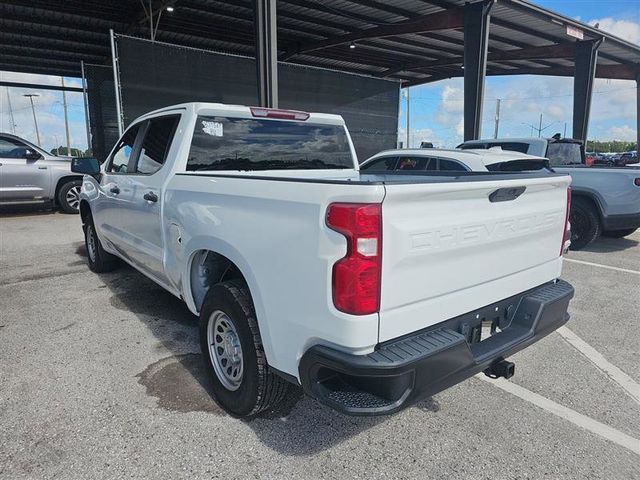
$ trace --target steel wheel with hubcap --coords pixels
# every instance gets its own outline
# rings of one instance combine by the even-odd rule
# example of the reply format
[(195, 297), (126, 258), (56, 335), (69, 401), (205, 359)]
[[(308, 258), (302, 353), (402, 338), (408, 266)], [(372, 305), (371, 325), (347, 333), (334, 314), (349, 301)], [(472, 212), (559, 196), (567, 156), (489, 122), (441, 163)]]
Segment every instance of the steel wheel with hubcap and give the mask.
[(94, 229), (93, 225), (89, 224), (86, 228), (87, 229), (86, 234), (87, 243), (86, 248), (89, 260), (94, 264), (96, 260), (96, 241)]
[(210, 315), (208, 324), (207, 335), (209, 346), (209, 352), (213, 367), (220, 381), (228, 390), (233, 391), (238, 389), (242, 380), (243, 370), (243, 362), (242, 349), (238, 334), (234, 325), (230, 318), (223, 311), (217, 310)]
[(233, 279), (213, 285), (207, 292), (200, 310), (200, 341), (205, 367), (210, 375), (212, 396), (225, 411), (240, 417), (250, 417), (275, 405), (283, 399), (288, 387), (288, 382), (273, 372), (267, 363), (251, 297), (245, 282), (240, 279)]
[(99, 273), (108, 272), (117, 267), (117, 258), (103, 249), (96, 231), (92, 216), (89, 214), (85, 221), (84, 229), (85, 233), (85, 246), (87, 254), (88, 267), (94, 272)]

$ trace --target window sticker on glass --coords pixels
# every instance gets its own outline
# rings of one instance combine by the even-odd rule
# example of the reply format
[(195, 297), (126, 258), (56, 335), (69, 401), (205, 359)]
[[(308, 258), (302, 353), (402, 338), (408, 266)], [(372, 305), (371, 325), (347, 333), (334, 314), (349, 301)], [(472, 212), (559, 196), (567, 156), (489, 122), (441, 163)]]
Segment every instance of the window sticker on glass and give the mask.
[(219, 137), (223, 137), (223, 125), (221, 122), (209, 121), (202, 121), (203, 129), (202, 127), (203, 132), (209, 135)]

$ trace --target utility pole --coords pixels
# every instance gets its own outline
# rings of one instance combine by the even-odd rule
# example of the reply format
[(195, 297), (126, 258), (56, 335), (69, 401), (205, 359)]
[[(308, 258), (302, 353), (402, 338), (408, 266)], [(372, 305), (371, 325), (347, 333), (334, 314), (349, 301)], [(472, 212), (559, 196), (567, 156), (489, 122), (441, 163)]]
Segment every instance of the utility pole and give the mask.
[(566, 132), (567, 126), (567, 122), (565, 122), (564, 125), (564, 129), (563, 138), (566, 138)]
[(6, 87), (6, 92), (8, 104), (10, 119), (12, 132), (15, 136), (15, 122), (13, 114), (12, 106), (10, 97), (9, 93), (9, 89), (10, 88)]
[(35, 110), (33, 99), (33, 97), (37, 97), (40, 95), (38, 94), (25, 94), (22, 96), (30, 98), (29, 99), (31, 104), (31, 106), (33, 117), (36, 133), (38, 146), (42, 147), (41, 146), (41, 142), (40, 137), (37, 120)]
[(541, 137), (542, 125), (543, 114), (541, 112), (539, 122), (538, 134), (538, 137)]
[[(71, 156), (70, 145), (70, 138), (69, 131), (68, 116), (66, 96), (66, 92), (63, 88), (62, 92), (63, 100), (64, 119), (65, 125), (66, 142), (67, 150), (67, 156)], [(61, 77), (62, 86), (64, 89), (64, 77)]]
[(536, 131), (538, 132), (538, 137), (541, 137), (541, 133), (548, 128), (558, 122), (552, 122), (543, 127), (542, 122), (543, 118), (543, 114), (541, 112), (539, 120), (539, 126), (537, 127), (531, 124), (523, 123), (522, 124), (522, 125), (529, 126), (531, 129), (531, 136), (533, 136), (533, 132)]
[(407, 87), (406, 91), (407, 101), (407, 106), (406, 127), (406, 139), (407, 147), (405, 148), (410, 148), (410, 87)]
[(494, 139), (498, 138), (499, 127), (500, 117), (500, 111), (501, 99), (497, 99), (496, 102), (495, 124), (494, 135)]

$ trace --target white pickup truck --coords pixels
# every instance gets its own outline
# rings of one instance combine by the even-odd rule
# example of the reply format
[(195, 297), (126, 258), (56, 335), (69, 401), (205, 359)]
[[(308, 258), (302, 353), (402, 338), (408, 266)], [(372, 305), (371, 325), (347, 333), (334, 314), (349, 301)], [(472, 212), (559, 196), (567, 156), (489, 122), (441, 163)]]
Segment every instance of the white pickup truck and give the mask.
[(515, 366), (504, 359), (558, 328), (568, 320), (567, 308), (574, 289), (559, 278), (568, 238), (569, 177), (548, 172), (524, 173), (482, 172), (424, 172), (381, 175), (361, 174), (350, 137), (341, 116), (218, 104), (190, 103), (155, 111), (136, 120), (123, 135), (102, 167), (93, 159), (74, 159), (73, 171), (84, 174), (80, 207), (90, 268), (97, 273), (112, 269), (120, 258), (187, 303), (189, 309), (200, 318), (201, 347), (219, 405), (236, 416), (251, 416), (281, 401), (290, 383), (302, 386), (307, 394), (340, 411), (357, 416), (391, 413), (483, 371), (490, 376), (512, 376)]

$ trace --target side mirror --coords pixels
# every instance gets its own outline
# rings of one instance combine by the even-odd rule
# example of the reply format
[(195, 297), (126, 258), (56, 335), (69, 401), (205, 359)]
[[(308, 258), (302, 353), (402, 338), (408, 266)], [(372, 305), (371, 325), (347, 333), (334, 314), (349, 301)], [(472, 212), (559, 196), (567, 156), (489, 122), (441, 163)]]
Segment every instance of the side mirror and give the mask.
[(92, 176), (100, 174), (100, 163), (96, 158), (92, 157), (77, 157), (72, 159), (71, 170), (73, 173), (77, 173), (85, 175), (90, 175)]
[(25, 148), (23, 152), (23, 156), (26, 160), (33, 161), (37, 160), (41, 158), (40, 154), (34, 150), (27, 148)]

